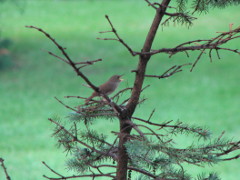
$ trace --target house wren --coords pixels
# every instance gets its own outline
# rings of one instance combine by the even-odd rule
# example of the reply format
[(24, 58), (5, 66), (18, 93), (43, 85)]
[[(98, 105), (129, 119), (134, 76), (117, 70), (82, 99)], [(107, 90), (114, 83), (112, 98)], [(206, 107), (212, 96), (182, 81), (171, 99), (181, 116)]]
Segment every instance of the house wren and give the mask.
[[(106, 95), (108, 95), (114, 92), (117, 88), (120, 82), (124, 80), (122, 79), (121, 78), (122, 75), (115, 75), (111, 77), (108, 81), (103, 84), (99, 86), (99, 90), (101, 94), (102, 93)], [(93, 98), (100, 95), (98, 92), (94, 91), (90, 97), (85, 100), (85, 104), (86, 104)]]

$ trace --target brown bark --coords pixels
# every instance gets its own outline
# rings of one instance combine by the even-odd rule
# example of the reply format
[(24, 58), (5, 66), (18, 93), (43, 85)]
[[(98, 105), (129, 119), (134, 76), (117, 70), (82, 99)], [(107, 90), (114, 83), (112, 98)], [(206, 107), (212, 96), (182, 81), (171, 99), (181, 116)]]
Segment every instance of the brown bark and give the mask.
[[(151, 57), (151, 55), (140, 55), (139, 58), (138, 67), (137, 67), (135, 80), (131, 96), (129, 101), (126, 107), (126, 112), (125, 110), (126, 115), (122, 118), (120, 118), (120, 133), (118, 149), (118, 155), (117, 176), (117, 180), (126, 180), (127, 178), (128, 155), (124, 146), (128, 139), (128, 135), (130, 134), (132, 127), (126, 122), (130, 120), (130, 119), (135, 110), (136, 107), (139, 101), (140, 96), (144, 80), (145, 73), (148, 61)], [(147, 36), (143, 47), (142, 52), (150, 52), (152, 45), (154, 39), (157, 32), (157, 30), (167, 8), (167, 7), (171, 0), (163, 0), (163, 1), (160, 7), (156, 10), (156, 14), (153, 21)]]
[(117, 172), (117, 180), (126, 180), (127, 178), (127, 173), (128, 167), (127, 169), (128, 163), (128, 155), (126, 151), (126, 149), (124, 145), (127, 141), (128, 139), (128, 135), (130, 134), (132, 127), (128, 124), (126, 119), (122, 119), (124, 120), (120, 120), (120, 134), (118, 148), (118, 155)]
[[(130, 117), (131, 116), (132, 116), (138, 103), (140, 96), (143, 83), (148, 60), (151, 58), (151, 55), (141, 55), (140, 57), (139, 55), (139, 60), (138, 67), (137, 67), (135, 80), (132, 93), (129, 101), (127, 105), (127, 109)], [(153, 41), (155, 37), (160, 23), (171, 0), (163, 0), (162, 4), (161, 5), (156, 11), (156, 13), (153, 21), (145, 41), (142, 51), (143, 53), (150, 52), (153, 42)]]

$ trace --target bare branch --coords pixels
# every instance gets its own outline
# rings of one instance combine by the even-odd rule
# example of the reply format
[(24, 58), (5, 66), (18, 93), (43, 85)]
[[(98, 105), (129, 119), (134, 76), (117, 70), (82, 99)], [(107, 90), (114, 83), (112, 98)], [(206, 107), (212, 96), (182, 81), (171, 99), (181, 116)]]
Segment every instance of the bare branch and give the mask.
[(76, 65), (81, 64), (93, 65), (94, 63), (102, 61), (102, 59), (97, 59), (95, 60), (89, 60), (81, 62), (77, 62), (75, 63)]
[(200, 59), (202, 55), (204, 52), (205, 51), (201, 51), (201, 52), (193, 64), (190, 70), (191, 72), (196, 65)]
[(61, 57), (60, 57), (57, 55), (49, 51), (47, 51), (48, 54), (59, 59), (68, 64), (69, 64), (67, 60)]
[(114, 38), (97, 38), (95, 39), (102, 40), (106, 40), (119, 41), (118, 39)]
[(240, 154), (237, 155), (230, 158), (227, 158), (221, 160), (223, 161), (228, 161), (236, 159), (239, 159), (240, 158)]
[[(102, 59), (98, 59), (94, 60), (90, 60), (79, 62), (74, 62), (75, 65), (82, 65), (80, 64), (88, 65), (92, 65), (97, 62), (102, 61)], [(65, 59), (61, 57), (60, 57), (57, 55), (49, 51), (46, 52), (51, 55), (52, 55), (52, 56), (57, 58), (68, 64), (70, 63)]]
[(77, 175), (75, 176), (76, 175), (71, 176), (67, 176), (58, 178), (52, 178), (45, 175), (42, 176), (45, 178), (51, 180), (61, 180), (72, 179), (77, 178), (92, 177), (92, 178), (99, 177), (108, 177), (115, 178), (115, 176), (111, 175), (114, 173), (99, 174), (92, 173), (92, 174)]
[(87, 98), (79, 96), (64, 96), (64, 98), (72, 98), (85, 99), (83, 100), (87, 99)]
[[(119, 137), (116, 137), (114, 141), (109, 149), (106, 154), (112, 153), (110, 154), (116, 154), (116, 158), (115, 159), (119, 158), (117, 157), (117, 153), (111, 151), (113, 150), (116, 143)], [(102, 155), (101, 154), (101, 156), (102, 156)]]
[[(97, 103), (98, 104), (105, 102), (101, 100), (97, 100), (91, 99), (91, 102), (88, 103), (88, 105)], [(86, 100), (87, 98), (80, 96), (64, 96), (64, 98), (73, 98), (82, 99)], [(86, 106), (85, 105), (82, 105), (78, 106), (78, 108), (82, 106)], [(107, 103), (104, 103), (105, 106)]]
[[(120, 107), (113, 102), (111, 100), (107, 95), (99, 91), (99, 88), (94, 85), (80, 70), (83, 66), (79, 68), (75, 65), (78, 65), (74, 63), (66, 52), (64, 48), (59, 44), (58, 45), (57, 41), (53, 38), (46, 32), (42, 29), (34, 26), (27, 26), (25, 27), (35, 29), (41, 32), (49, 39), (53, 42), (62, 53), (66, 59), (67, 60), (67, 64), (69, 64), (77, 74), (79, 76), (96, 92), (98, 93), (108, 102), (109, 106), (111, 106), (117, 114), (121, 114), (122, 111)], [(86, 66), (85, 64), (84, 66)]]
[(143, 139), (146, 139), (143, 132), (137, 127), (140, 126), (133, 123), (133, 122), (129, 120), (130, 121), (126, 121), (126, 123), (128, 123), (132, 128), (136, 130)]
[[(120, 105), (123, 105), (128, 102), (130, 98), (128, 98), (124, 100)], [(142, 92), (149, 87), (150, 87), (150, 85), (146, 85), (143, 89), (142, 87), (141, 93)], [(143, 101), (139, 101), (138, 104), (144, 101), (142, 100)], [(132, 72), (134, 72), (133, 70)], [(132, 89), (131, 88), (131, 90), (132, 90)]]
[(173, 66), (166, 71), (161, 75), (145, 75), (145, 77), (152, 77), (160, 79), (169, 77), (177, 73), (182, 71), (181, 67), (182, 68), (183, 66), (187, 66), (192, 64), (190, 63), (186, 63), (188, 64), (178, 65), (179, 66), (175, 65)]
[(78, 111), (65, 104), (60, 100), (56, 97), (54, 97), (57, 101), (67, 108), (76, 112), (76, 113), (80, 113)]
[[(220, 50), (224, 50), (233, 52), (238, 54), (239, 56), (240, 52), (237, 50), (239, 49), (237, 49), (223, 48), (220, 47), (216, 48), (217, 53), (219, 49)], [(220, 58), (219, 53), (218, 55), (219, 60)]]
[(129, 87), (130, 88), (125, 88), (116, 93), (112, 98), (113, 100), (115, 98), (126, 91), (131, 90), (133, 89)]
[(161, 3), (154, 2), (153, 5), (157, 5), (159, 7), (171, 9), (176, 9), (178, 8), (171, 6), (163, 4), (165, 3), (159, 4)]
[(155, 9), (157, 9), (156, 5), (155, 7), (154, 4), (149, 1), (150, 0), (145, 0), (148, 4), (148, 6), (150, 6), (154, 8)]
[(105, 17), (110, 25), (111, 27), (111, 31), (104, 31), (99, 33), (107, 33), (111, 32), (115, 34), (114, 35), (117, 37), (115, 38), (98, 38), (96, 39), (105, 40), (115, 40), (119, 42), (125, 47), (127, 48), (127, 49), (131, 54), (133, 56), (137, 55), (132, 49), (119, 35), (113, 25), (109, 17), (107, 16), (109, 15), (105, 15)]
[(155, 112), (155, 109), (153, 109), (147, 121), (151, 121), (150, 120)]
[(41, 32), (49, 39), (53, 42), (62, 53), (64, 57), (65, 57), (68, 62), (67, 64), (69, 64), (74, 70), (77, 74), (79, 76), (83, 78), (81, 79), (84, 79), (87, 84), (93, 89), (98, 92), (98, 88), (92, 84), (88, 78), (80, 71), (79, 70), (76, 66), (75, 64), (71, 59), (67, 53), (66, 54), (65, 48), (64, 48), (59, 44), (57, 43), (55, 39), (50, 36), (50, 34), (49, 34), (42, 29), (34, 26), (27, 26), (25, 27), (35, 29)]
[(43, 161), (42, 162), (50, 171), (59, 176), (63, 178), (64, 178), (64, 176), (58, 173), (54, 170), (48, 165)]
[(0, 162), (5, 174), (7, 180), (11, 180), (11, 179), (7, 171), (7, 169), (4, 163), (4, 159), (2, 158), (0, 158)]
[[(209, 39), (199, 40), (190, 41), (183, 43), (179, 45), (174, 48), (164, 48), (157, 50), (153, 50), (149, 52), (142, 52), (138, 54), (147, 55), (152, 55), (160, 53), (166, 53), (171, 55), (171, 56), (177, 53), (182, 52), (201, 50), (200, 51), (208, 50), (210, 51), (209, 54), (210, 60), (211, 58), (211, 52), (214, 48), (218, 54), (218, 50), (222, 50), (229, 51), (239, 54), (240, 54), (239, 50), (237, 49), (226, 48), (220, 47), (221, 45), (225, 44), (229, 41), (240, 37), (240, 36), (235, 36), (240, 33), (240, 27), (237, 28), (228, 32), (224, 32), (214, 38)], [(194, 64), (194, 66), (196, 65), (203, 53), (202, 51)], [(200, 43), (202, 44), (190, 46), (185, 46), (188, 45), (194, 44), (196, 43)], [(219, 54), (218, 57), (220, 58)]]
[(156, 136), (156, 138), (162, 142), (164, 141), (159, 137), (159, 135), (158, 134), (154, 132), (155, 131), (150, 128), (144, 125), (137, 125), (137, 126), (146, 128), (147, 129), (152, 132), (152, 134)]

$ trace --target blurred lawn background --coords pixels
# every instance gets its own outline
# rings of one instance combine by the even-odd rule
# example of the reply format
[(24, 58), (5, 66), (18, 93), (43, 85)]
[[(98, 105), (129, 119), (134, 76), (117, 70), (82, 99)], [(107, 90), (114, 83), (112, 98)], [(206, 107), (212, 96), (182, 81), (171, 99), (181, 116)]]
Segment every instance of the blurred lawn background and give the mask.
[[(84, 82), (74, 74), (70, 67), (47, 54), (46, 49), (60, 55), (58, 49), (42, 34), (36, 30), (24, 28), (25, 25), (34, 25), (42, 28), (52, 35), (58, 42), (66, 48), (71, 57), (77, 61), (101, 58), (105, 61), (84, 69), (84, 73), (98, 86), (113, 74), (126, 74), (120, 88), (132, 85), (133, 75), (130, 71), (136, 68), (137, 57), (131, 57), (124, 47), (116, 42), (96, 40), (96, 37), (112, 37), (107, 34), (98, 34), (99, 31), (109, 30), (109, 26), (103, 15), (108, 14), (122, 38), (135, 50), (140, 50), (152, 20), (154, 12), (144, 1), (104, 1), (89, 0), (89, 1), (38, 0), (34, 1), (19, 1), (17, 5), (6, 3), (0, 4), (0, 17), (1, 37), (10, 38), (13, 42), (11, 49), (12, 66), (0, 70), (0, 157), (4, 158), (10, 174), (13, 180), (30, 180), (43, 179), (42, 174), (52, 175), (40, 162), (45, 161), (55, 170), (64, 174), (73, 174), (65, 169), (65, 161), (66, 157), (62, 149), (57, 149), (54, 140), (51, 136), (51, 125), (47, 119), (57, 114), (64, 117), (70, 111), (54, 100), (55, 96), (73, 105), (81, 103), (75, 100), (63, 99), (67, 95), (79, 95), (87, 97), (92, 92), (87, 88), (80, 85)], [(206, 53), (191, 74), (187, 66), (183, 71), (170, 78), (162, 80), (152, 79), (146, 79), (145, 84), (151, 84), (144, 94), (148, 99), (135, 114), (143, 119), (148, 117), (153, 108), (157, 109), (154, 118), (157, 122), (172, 120), (180, 120), (186, 123), (209, 127), (216, 137), (225, 129), (228, 138), (239, 139), (240, 114), (239, 109), (240, 105), (239, 74), (240, 64), (238, 55), (220, 51), (221, 60), (218, 60), (216, 54), (213, 58), (214, 62), (210, 63)], [(166, 47), (172, 47), (186, 41), (198, 39), (204, 39), (216, 36), (217, 31), (228, 31), (230, 23), (234, 23), (235, 27), (239, 26), (239, 7), (230, 7), (225, 9), (213, 10), (208, 14), (203, 14), (191, 28), (174, 25), (160, 29), (153, 48)], [(169, 60), (167, 55), (155, 55), (149, 64), (147, 74), (160, 74), (173, 65), (194, 61), (198, 54), (193, 52), (188, 59), (184, 54), (175, 55)], [(212, 167), (198, 168), (191, 168), (192, 173), (215, 171), (219, 173), (222, 179), (235, 180), (239, 175), (240, 160), (225, 162)], [(98, 128), (104, 132), (112, 128), (117, 130), (117, 123), (102, 120), (96, 122)], [(239, 40), (236, 40), (227, 45), (233, 48), (240, 48)], [(3, 169), (0, 169), (0, 180), (4, 179)], [(185, 143), (184, 139), (178, 143)]]

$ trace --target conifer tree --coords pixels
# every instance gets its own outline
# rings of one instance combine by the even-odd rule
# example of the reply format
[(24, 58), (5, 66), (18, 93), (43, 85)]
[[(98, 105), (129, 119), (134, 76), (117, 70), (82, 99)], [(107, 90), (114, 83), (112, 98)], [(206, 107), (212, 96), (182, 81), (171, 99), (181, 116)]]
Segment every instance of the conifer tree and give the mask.
[[(62, 46), (49, 34), (41, 28), (33, 26), (26, 26), (37, 30), (44, 34), (49, 40), (53, 42), (62, 54), (62, 58), (51, 52), (49, 54), (63, 61), (75, 71), (76, 75), (83, 79), (87, 84), (90, 87), (102, 97), (102, 100), (91, 100), (86, 105), (84, 102), (77, 108), (71, 107), (60, 100), (56, 98), (59, 102), (71, 111), (66, 118), (53, 117), (48, 119), (53, 123), (55, 128), (53, 134), (56, 138), (59, 145), (69, 152), (71, 157), (67, 162), (68, 168), (75, 171), (74, 176), (65, 176), (57, 172), (44, 162), (44, 164), (58, 177), (54, 177), (43, 176), (47, 179), (75, 179), (85, 177), (89, 177), (93, 179), (100, 177), (107, 179), (125, 180), (129, 179), (178, 180), (187, 180), (191, 179), (206, 180), (219, 180), (218, 175), (214, 173), (193, 177), (190, 170), (184, 165), (201, 166), (218, 163), (239, 158), (240, 140), (235, 142), (224, 138), (222, 134), (216, 138), (212, 137), (210, 132), (205, 128), (194, 126), (180, 122), (169, 121), (158, 123), (152, 117), (154, 109), (147, 120), (140, 117), (135, 117), (134, 113), (139, 104), (145, 100), (141, 98), (141, 94), (146, 87), (143, 87), (144, 79), (149, 77), (161, 79), (172, 76), (181, 71), (184, 66), (190, 66), (190, 71), (194, 68), (200, 60), (203, 54), (208, 54), (210, 60), (212, 60), (212, 54), (215, 53), (219, 56), (219, 51), (228, 51), (239, 55), (239, 50), (222, 46), (233, 40), (239, 38), (240, 27), (234, 29), (231, 27), (228, 32), (223, 32), (214, 37), (207, 39), (197, 39), (183, 43), (171, 48), (161, 48), (153, 50), (152, 45), (159, 27), (173, 22), (183, 24), (192, 25), (194, 19), (196, 14), (206, 13), (213, 8), (223, 8), (233, 5), (239, 5), (240, 0), (195, 0), (191, 1), (183, 0), (160, 0), (155, 2), (150, 0), (143, 0), (142, 3), (146, 3), (155, 13), (153, 20), (141, 50), (134, 50), (126, 41), (121, 38), (120, 33), (116, 30), (110, 18), (106, 15), (105, 17), (109, 24), (110, 30), (102, 33), (111, 33), (116, 37), (112, 38), (105, 38), (102, 40), (114, 40), (122, 44), (131, 55), (138, 57), (138, 63), (135, 72), (135, 79), (131, 86), (121, 90), (114, 95), (111, 99), (105, 94), (99, 90), (81, 70), (102, 60), (101, 59), (78, 62), (76, 62), (70, 57)], [(148, 63), (154, 55), (164, 53), (172, 56), (184, 52), (187, 56), (193, 51), (199, 52), (198, 57), (187, 64), (176, 65), (168, 69), (160, 75), (152, 75), (146, 74), (146, 70)], [(94, 129), (94, 123), (98, 118), (114, 121), (119, 128), (117, 132), (110, 130), (113, 138), (108, 138), (105, 133), (98, 129)], [(192, 136), (195, 140), (190, 146), (178, 145), (175, 138), (179, 135)], [(129, 97), (125, 99), (120, 98), (123, 93), (129, 93)], [(78, 96), (74, 98), (85, 99), (87, 98)], [(234, 151), (236, 155), (228, 155)]]

